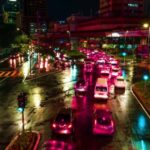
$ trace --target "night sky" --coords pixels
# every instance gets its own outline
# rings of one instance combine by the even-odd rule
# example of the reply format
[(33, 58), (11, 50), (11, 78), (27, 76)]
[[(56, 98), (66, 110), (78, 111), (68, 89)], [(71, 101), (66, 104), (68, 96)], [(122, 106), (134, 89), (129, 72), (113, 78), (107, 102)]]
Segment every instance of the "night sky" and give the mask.
[(72, 14), (79, 13), (85, 15), (92, 15), (90, 14), (95, 15), (97, 13), (99, 6), (99, 0), (48, 0), (48, 4), (49, 14), (50, 19), (55, 20), (62, 20), (66, 19), (66, 17), (70, 16)]

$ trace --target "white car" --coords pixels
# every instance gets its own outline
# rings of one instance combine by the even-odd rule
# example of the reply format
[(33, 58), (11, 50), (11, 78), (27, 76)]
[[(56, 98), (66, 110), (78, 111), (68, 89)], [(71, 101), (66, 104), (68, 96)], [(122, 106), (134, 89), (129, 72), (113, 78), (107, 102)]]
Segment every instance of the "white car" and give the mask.
[(112, 67), (112, 69), (111, 73), (112, 77), (116, 77), (120, 75), (121, 75), (121, 68), (119, 67)]
[(115, 89), (116, 88), (125, 88), (125, 81), (123, 77), (124, 76), (117, 76), (114, 82)]

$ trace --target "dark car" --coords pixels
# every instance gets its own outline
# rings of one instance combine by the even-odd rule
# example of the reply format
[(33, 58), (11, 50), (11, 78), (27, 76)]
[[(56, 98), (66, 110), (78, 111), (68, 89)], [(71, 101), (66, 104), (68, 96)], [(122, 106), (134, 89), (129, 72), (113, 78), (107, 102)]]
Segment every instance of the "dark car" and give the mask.
[(62, 108), (58, 113), (52, 124), (52, 132), (58, 134), (66, 134), (66, 135), (74, 133), (73, 132), (73, 123), (72, 110), (69, 108)]
[(78, 80), (74, 87), (75, 91), (75, 93), (82, 92), (86, 92), (87, 90), (87, 86), (88, 88), (87, 82), (85, 80), (81, 79), (82, 80)]
[(101, 106), (98, 108), (95, 107), (94, 111), (93, 126), (93, 134), (96, 135), (113, 135), (115, 131), (115, 126), (111, 111), (106, 107), (105, 106)]

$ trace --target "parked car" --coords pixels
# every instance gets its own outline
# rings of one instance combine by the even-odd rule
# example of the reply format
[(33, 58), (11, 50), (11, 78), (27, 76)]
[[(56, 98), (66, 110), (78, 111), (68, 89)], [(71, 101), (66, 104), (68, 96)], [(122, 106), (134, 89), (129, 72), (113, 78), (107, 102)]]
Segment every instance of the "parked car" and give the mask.
[(116, 88), (123, 88), (124, 90), (125, 86), (125, 81), (123, 77), (124, 76), (117, 76), (117, 77), (114, 82), (115, 89)]
[(99, 105), (99, 107), (95, 107), (94, 105), (93, 118), (93, 126), (92, 130), (94, 135), (113, 135), (115, 132), (115, 125), (112, 115), (112, 113), (108, 107), (104, 105)]
[(71, 108), (62, 108), (58, 113), (56, 117), (53, 122), (51, 128), (52, 126), (52, 132), (58, 134), (64, 134), (69, 135), (67, 134), (72, 134), (74, 129), (73, 126), (73, 119), (72, 112)]

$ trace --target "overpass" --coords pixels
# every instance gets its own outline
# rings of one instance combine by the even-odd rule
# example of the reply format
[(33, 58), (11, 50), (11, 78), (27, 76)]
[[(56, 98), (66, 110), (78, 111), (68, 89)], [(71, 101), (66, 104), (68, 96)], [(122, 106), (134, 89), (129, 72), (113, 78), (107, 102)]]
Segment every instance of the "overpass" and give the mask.
[[(145, 39), (147, 38), (149, 34), (149, 30), (143, 28), (143, 23), (148, 22), (149, 18), (134, 17), (130, 18), (124, 17), (96, 17), (87, 19), (81, 19), (77, 17), (73, 16), (68, 19), (68, 23), (66, 24), (55, 24), (55, 27), (45, 34), (34, 34), (34, 38), (44, 42), (45, 41), (55, 41), (58, 39), (63, 39), (74, 40), (84, 38), (82, 39), (93, 37), (93, 38), (108, 37), (122, 37), (126, 38), (131, 37), (135, 37), (133, 38), (140, 37)], [(113, 34), (116, 33), (118, 34)]]

